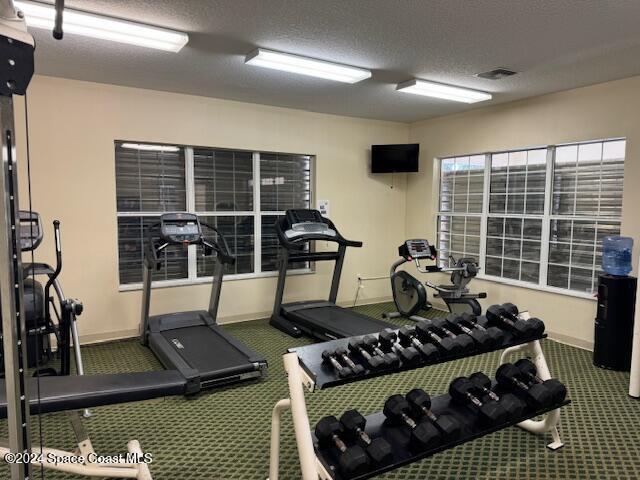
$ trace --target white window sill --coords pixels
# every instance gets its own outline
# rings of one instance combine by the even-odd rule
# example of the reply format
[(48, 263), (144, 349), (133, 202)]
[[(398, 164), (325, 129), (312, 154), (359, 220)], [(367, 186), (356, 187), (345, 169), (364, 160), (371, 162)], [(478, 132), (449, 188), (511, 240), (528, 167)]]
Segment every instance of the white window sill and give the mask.
[(548, 286), (543, 286), (527, 282), (479, 274), (476, 278), (482, 280), (493, 282), (503, 285), (524, 288), (550, 293), (558, 294), (578, 298), (595, 301), (597, 300), (595, 294), (588, 293)]
[[(213, 276), (207, 277), (199, 277), (195, 279), (182, 279), (158, 281), (152, 282), (152, 289), (163, 288), (169, 288), (205, 284), (211, 284)], [(228, 281), (245, 280), (274, 277), (278, 277), (278, 271), (268, 272), (242, 274), (224, 275), (223, 281)], [(118, 290), (124, 292), (142, 290), (144, 284), (140, 283), (119, 285)], [(288, 270), (287, 275), (306, 275), (316, 273), (313, 269)]]

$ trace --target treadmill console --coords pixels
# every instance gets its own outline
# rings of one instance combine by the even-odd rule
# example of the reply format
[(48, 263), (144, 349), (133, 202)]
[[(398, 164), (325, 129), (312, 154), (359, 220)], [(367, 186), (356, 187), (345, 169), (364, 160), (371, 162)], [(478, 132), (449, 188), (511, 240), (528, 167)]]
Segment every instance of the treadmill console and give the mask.
[(318, 235), (332, 237), (336, 237), (336, 231), (330, 228), (318, 210), (304, 209), (292, 209), (286, 211), (286, 218), (288, 227), (284, 233), (286, 237), (290, 239), (300, 237), (306, 235)]
[(399, 255), (410, 261), (423, 259), (434, 260), (436, 259), (437, 255), (436, 249), (425, 239), (412, 239), (405, 241), (405, 243), (399, 247)]
[(41, 226), (41, 219), (39, 213), (21, 210), (19, 213), (19, 238), (21, 251), (31, 251), (36, 249), (40, 244), (43, 238), (43, 234)]
[(197, 215), (189, 213), (169, 213), (161, 215), (160, 220), (160, 235), (162, 239), (170, 243), (183, 244), (197, 243), (201, 241), (202, 237), (202, 232), (200, 223)]

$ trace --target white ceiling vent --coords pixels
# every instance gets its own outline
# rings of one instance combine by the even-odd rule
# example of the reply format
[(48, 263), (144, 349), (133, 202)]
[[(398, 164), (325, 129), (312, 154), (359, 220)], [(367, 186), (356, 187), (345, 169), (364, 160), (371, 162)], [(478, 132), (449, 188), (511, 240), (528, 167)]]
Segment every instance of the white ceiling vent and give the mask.
[(507, 77), (512, 76), (517, 74), (518, 72), (503, 68), (499, 68), (486, 72), (475, 74), (474, 76), (481, 78), (493, 80), (498, 80)]

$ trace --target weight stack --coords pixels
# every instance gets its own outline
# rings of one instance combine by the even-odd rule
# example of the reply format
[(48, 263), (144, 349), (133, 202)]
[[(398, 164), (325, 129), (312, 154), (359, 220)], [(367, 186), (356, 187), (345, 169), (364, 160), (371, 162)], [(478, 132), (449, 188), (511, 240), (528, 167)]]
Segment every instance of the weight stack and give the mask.
[(594, 365), (602, 368), (620, 371), (629, 371), (631, 360), (637, 278), (629, 276), (617, 276), (604, 274), (599, 276), (598, 291), (597, 297), (598, 301), (595, 323), (594, 355), (593, 360)]

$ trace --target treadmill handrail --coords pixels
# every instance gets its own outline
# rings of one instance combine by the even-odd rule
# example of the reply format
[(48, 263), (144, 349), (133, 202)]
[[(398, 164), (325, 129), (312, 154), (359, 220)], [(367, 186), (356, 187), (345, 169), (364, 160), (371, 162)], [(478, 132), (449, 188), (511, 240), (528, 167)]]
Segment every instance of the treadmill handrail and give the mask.
[(329, 261), (336, 261), (340, 259), (340, 251), (323, 251), (321, 252), (307, 252), (293, 253), (288, 256), (288, 263), (306, 262)]
[(225, 237), (217, 228), (207, 223), (202, 223), (201, 221), (201, 226), (204, 226), (215, 232), (221, 241), (220, 243), (216, 242), (210, 242), (203, 237), (202, 242), (205, 248), (209, 248), (215, 251), (220, 261), (225, 264), (234, 266), (236, 259), (231, 253), (229, 246)]
[[(233, 265), (237, 259), (231, 253), (225, 237), (216, 227), (206, 223), (201, 223), (201, 226), (204, 226), (215, 232), (221, 242), (213, 242), (206, 240), (202, 235), (197, 242), (188, 242), (187, 245), (201, 245), (204, 249), (205, 255), (209, 255), (213, 251), (221, 262), (226, 265)], [(150, 226), (147, 232), (148, 244), (145, 250), (145, 263), (148, 268), (159, 270), (162, 263), (159, 258), (160, 253), (172, 243), (165, 241), (161, 243), (157, 241), (153, 234), (161, 224), (159, 222)]]

